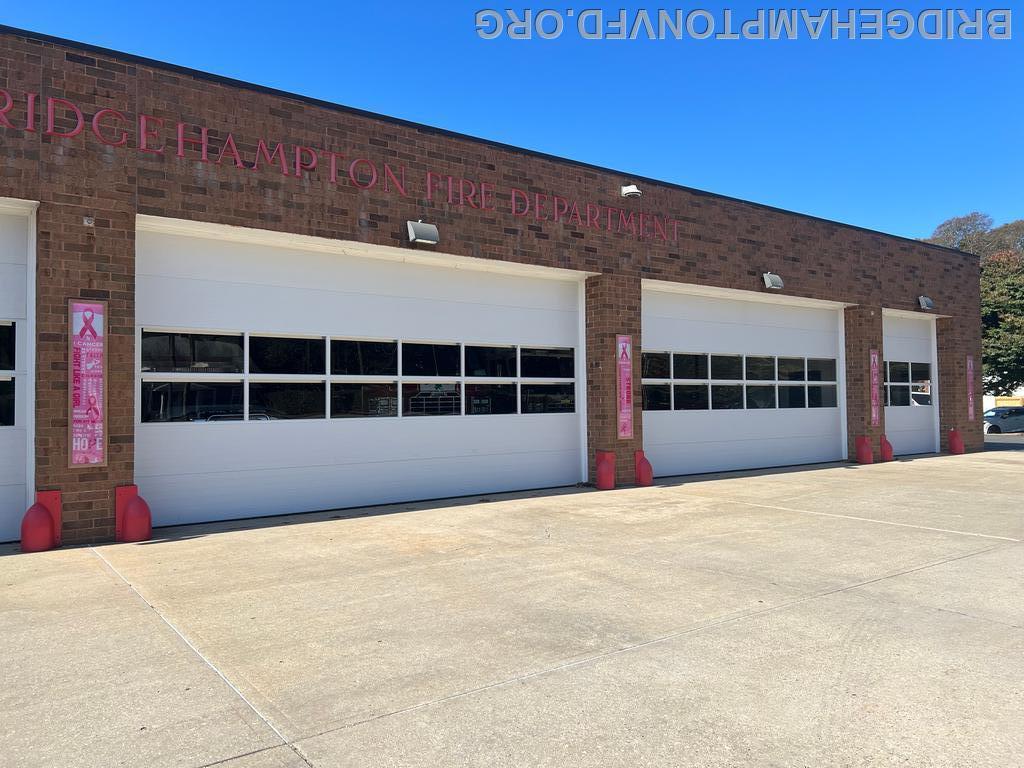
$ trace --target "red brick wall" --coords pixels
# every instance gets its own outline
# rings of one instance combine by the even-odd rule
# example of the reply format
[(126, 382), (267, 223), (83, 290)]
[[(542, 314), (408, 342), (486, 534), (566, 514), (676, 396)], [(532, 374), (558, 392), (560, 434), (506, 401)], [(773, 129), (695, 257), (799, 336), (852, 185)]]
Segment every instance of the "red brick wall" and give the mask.
[[(587, 284), (589, 403), (591, 450), (614, 438), (613, 372), (597, 365), (611, 360), (614, 333), (631, 333), (640, 352), (639, 280), (647, 278), (761, 291), (760, 274), (768, 269), (783, 274), (788, 295), (914, 310), (920, 293), (933, 297), (938, 311), (952, 317), (939, 326), (942, 423), (963, 429), (969, 449), (981, 447), (981, 422), (966, 423), (964, 377), (956, 372), (969, 352), (980, 358), (977, 259), (926, 245), (508, 148), (503, 146), (203, 78), (172, 68), (0, 32), (0, 89), (40, 93), (36, 132), (24, 132), (25, 110), (20, 102), (6, 114), (15, 129), (0, 126), (0, 195), (39, 200), (39, 318), (38, 487), (64, 490), (71, 542), (99, 540), (109, 537), (113, 486), (132, 480), (132, 366), (134, 323), (134, 214), (141, 213), (406, 247), (405, 220), (423, 218), (440, 226), (443, 252), (600, 273)], [(66, 301), (75, 296), (109, 297), (113, 319), (110, 431), (112, 464), (105, 470), (66, 469)], [(414, 191), (407, 197), (330, 181), (324, 169), (299, 179), (268, 166), (256, 171), (203, 161), (192, 147), (179, 159), (174, 125), (179, 121), (208, 128), (211, 157), (217, 158), (229, 132), (250, 165), (259, 139), (318, 148), (404, 167)], [(636, 237), (566, 223), (513, 217), (508, 211), (511, 186), (678, 220), (678, 242)], [(89, 120), (101, 107), (117, 108), (135, 122), (141, 112), (165, 120), (162, 155), (136, 150), (137, 125), (126, 148), (105, 147), (87, 130), (68, 140), (45, 136), (42, 106), (49, 95), (72, 100)], [(428, 170), (495, 184), (497, 212), (423, 200), (422, 181)], [(632, 449), (641, 445), (639, 412), (634, 441), (616, 441), (621, 481), (632, 477)], [(619, 185), (634, 181), (645, 191), (641, 200), (622, 200)], [(863, 377), (858, 359), (851, 355), (848, 376)], [(96, 228), (83, 228), (83, 215), (96, 216)], [(71, 115), (63, 114), (57, 125), (72, 126)], [(851, 427), (863, 413), (851, 407)]]
[[(616, 484), (634, 483), (634, 451), (643, 449), (640, 350), (641, 330), (641, 284), (638, 278), (626, 275), (603, 274), (587, 278), (585, 287), (588, 405), (588, 436), (590, 476), (595, 477), (595, 452), (599, 450), (614, 451), (616, 455)], [(633, 420), (633, 437), (629, 439), (618, 437), (618, 368), (616, 354), (616, 337), (621, 334), (630, 335), (634, 344), (633, 387), (634, 397)]]

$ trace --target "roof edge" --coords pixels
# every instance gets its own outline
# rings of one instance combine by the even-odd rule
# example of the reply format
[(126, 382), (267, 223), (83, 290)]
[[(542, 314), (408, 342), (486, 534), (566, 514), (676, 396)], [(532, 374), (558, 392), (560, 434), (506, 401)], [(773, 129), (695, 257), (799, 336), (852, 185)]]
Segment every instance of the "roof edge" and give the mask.
[(977, 255), (957, 249), (840, 221), (709, 191), (556, 155), (392, 116), (233, 78), (100, 46), (0, 24), (0, 33), (107, 56), (120, 60), (186, 75), (197, 79), (272, 96), (290, 99), (329, 110), (343, 112), (439, 135), (485, 145), (554, 162), (621, 176), (632, 181), (640, 181), (701, 196), (708, 197), (843, 228), (914, 244), (973, 259), (980, 259)]

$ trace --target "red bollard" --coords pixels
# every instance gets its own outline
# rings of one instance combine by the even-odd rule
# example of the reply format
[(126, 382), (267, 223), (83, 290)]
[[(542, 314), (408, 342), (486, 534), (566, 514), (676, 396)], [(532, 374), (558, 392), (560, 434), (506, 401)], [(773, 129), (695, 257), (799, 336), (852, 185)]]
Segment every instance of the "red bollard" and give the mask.
[(610, 490), (615, 488), (615, 469), (616, 457), (614, 452), (610, 451), (596, 451), (596, 488), (599, 490)]
[(58, 547), (61, 543), (62, 513), (62, 500), (60, 491), (39, 491), (36, 495), (36, 502), (27, 511), (21, 524), (21, 551), (26, 552), (35, 552), (44, 551)]
[(119, 487), (115, 489), (115, 541), (134, 542), (149, 540), (152, 535), (152, 518), (150, 508), (143, 498), (138, 495), (138, 489), (136, 485)]
[(892, 444), (887, 439), (885, 435), (880, 435), (880, 454), (882, 462), (886, 462), (893, 461), (894, 457), (894, 449)]
[(957, 430), (954, 429), (949, 431), (948, 440), (950, 454), (960, 455), (965, 453), (965, 447), (961, 433)]
[(861, 464), (873, 464), (873, 456), (871, 444), (869, 438), (865, 436), (857, 436), (855, 441), (856, 451), (856, 461)]
[(643, 450), (638, 450), (634, 452), (635, 472), (635, 481), (638, 486), (651, 486), (653, 483), (653, 469), (650, 461), (646, 458)]
[(36, 502), (26, 511), (21, 524), (21, 551), (26, 553), (46, 551), (56, 547), (56, 538), (52, 517), (49, 510), (42, 503)]

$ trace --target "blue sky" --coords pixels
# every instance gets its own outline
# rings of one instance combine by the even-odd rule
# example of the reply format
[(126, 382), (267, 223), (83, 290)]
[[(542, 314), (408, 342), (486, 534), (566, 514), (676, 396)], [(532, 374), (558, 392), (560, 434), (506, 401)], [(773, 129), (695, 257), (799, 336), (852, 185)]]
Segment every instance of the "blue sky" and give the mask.
[[(943, 219), (978, 209), (989, 213), (999, 223), (1024, 217), (1024, 144), (1023, 140), (1024, 10), (1014, 20), (1013, 41), (809, 41), (582, 40), (569, 32), (554, 41), (480, 40), (474, 30), (474, 11), (496, 6), (488, 2), (351, 2), (129, 4), (123, 13), (99, 12), (94, 4), (54, 1), (4, 5), (1, 23), (103, 46), (621, 170), (906, 236), (926, 236)], [(801, 7), (792, 3), (735, 3), (728, 6), (707, 2), (624, 7), (733, 9), (738, 18), (756, 7)], [(560, 6), (517, 4), (514, 8), (619, 8), (623, 5), (590, 3)], [(939, 4), (900, 2), (883, 7), (919, 10)], [(987, 8), (1014, 6), (1003, 0)]]

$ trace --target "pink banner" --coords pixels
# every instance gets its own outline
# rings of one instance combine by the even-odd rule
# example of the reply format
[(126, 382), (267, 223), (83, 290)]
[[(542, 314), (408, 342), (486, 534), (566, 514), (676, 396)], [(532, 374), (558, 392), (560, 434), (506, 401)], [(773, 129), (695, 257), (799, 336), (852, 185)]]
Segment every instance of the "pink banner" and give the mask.
[(106, 307), (105, 303), (72, 300), (69, 305), (70, 325), (70, 351), (69, 355), (70, 401), (69, 427), (70, 437), (70, 466), (93, 466), (106, 464), (106, 342)]
[(616, 349), (618, 384), (618, 437), (626, 439), (633, 437), (633, 383), (632, 350), (631, 337), (627, 335), (618, 335), (616, 341)]
[(871, 426), (879, 426), (881, 418), (881, 365), (880, 354), (877, 349), (871, 349), (869, 353), (870, 359), (870, 380)]
[(976, 412), (975, 397), (975, 361), (973, 355), (968, 355), (966, 359), (967, 371), (967, 394), (968, 416), (969, 421), (974, 421)]

